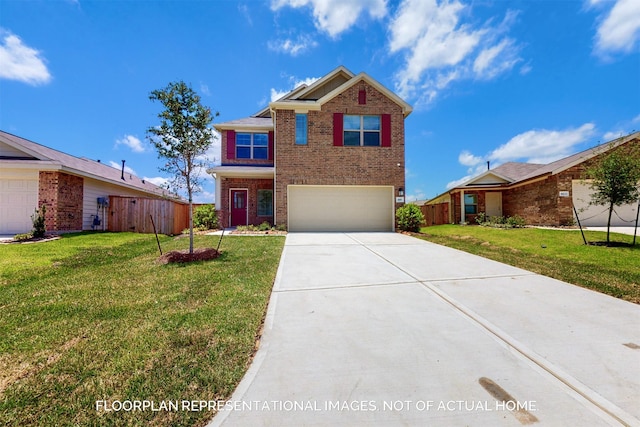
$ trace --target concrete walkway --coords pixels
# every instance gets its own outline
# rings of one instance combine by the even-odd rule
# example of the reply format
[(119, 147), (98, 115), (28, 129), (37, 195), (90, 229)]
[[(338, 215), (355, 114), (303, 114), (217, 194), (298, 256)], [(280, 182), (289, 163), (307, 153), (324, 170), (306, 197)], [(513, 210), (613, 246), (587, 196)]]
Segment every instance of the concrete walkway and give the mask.
[(441, 426), (499, 426), (640, 425), (640, 307), (623, 301), (499, 263), (399, 234), (387, 233), (288, 234), (267, 315), (261, 346), (248, 372), (231, 399), (214, 418), (209, 426), (374, 426), (378, 425)]

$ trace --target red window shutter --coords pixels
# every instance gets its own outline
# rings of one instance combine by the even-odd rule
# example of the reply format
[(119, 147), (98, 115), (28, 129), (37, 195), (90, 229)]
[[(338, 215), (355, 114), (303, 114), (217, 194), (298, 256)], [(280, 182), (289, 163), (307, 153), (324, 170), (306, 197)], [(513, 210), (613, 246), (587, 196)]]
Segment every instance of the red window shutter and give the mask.
[(231, 160), (236, 158), (235, 157), (235, 131), (233, 130), (227, 130), (227, 159)]
[(343, 146), (343, 113), (334, 113), (333, 118), (333, 146)]
[(381, 147), (391, 147), (391, 114), (382, 114), (381, 119)]
[(358, 103), (362, 105), (366, 104), (366, 90), (364, 89), (360, 89), (358, 95)]
[(268, 160), (273, 160), (274, 156), (274, 133), (273, 131), (269, 131), (268, 136)]

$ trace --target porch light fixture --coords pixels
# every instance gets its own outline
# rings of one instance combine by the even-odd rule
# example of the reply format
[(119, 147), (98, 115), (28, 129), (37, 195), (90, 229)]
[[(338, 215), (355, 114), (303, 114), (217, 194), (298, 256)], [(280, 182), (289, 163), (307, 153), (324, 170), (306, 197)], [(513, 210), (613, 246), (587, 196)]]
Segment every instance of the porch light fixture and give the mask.
[(401, 187), (398, 190), (398, 195), (400, 196), (404, 196), (404, 189), (405, 188)]

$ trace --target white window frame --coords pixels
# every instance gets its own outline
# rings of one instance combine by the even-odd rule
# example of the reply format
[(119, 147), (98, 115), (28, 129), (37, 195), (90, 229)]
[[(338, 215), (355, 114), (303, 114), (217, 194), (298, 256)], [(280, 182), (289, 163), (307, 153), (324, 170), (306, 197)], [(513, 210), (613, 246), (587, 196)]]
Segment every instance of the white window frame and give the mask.
[[(345, 135), (346, 132), (353, 132), (351, 133), (359, 132), (359, 146), (378, 147), (382, 146), (382, 133), (381, 135), (382, 120), (380, 115), (359, 115), (345, 114), (343, 117), (343, 146), (357, 146), (355, 145), (350, 145), (346, 144), (346, 140)], [(376, 130), (364, 129), (364, 117), (378, 117), (378, 125), (379, 129)], [(347, 117), (359, 117), (360, 123), (359, 129), (347, 129), (345, 125)], [(365, 133), (376, 133), (378, 137), (378, 145), (364, 145), (364, 139)]]

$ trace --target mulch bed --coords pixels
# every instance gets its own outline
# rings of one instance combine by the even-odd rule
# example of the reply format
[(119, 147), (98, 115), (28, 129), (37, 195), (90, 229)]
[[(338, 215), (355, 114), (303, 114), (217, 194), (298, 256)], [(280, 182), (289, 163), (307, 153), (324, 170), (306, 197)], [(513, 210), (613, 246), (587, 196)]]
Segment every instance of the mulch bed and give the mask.
[(196, 248), (191, 255), (188, 250), (172, 251), (164, 254), (157, 259), (160, 264), (179, 263), (186, 263), (196, 261), (204, 261), (217, 258), (221, 254), (215, 248)]
[(269, 235), (286, 235), (287, 233), (286, 231), (272, 230), (263, 231), (247, 230), (234, 230), (229, 233), (235, 235)]

